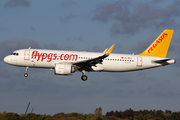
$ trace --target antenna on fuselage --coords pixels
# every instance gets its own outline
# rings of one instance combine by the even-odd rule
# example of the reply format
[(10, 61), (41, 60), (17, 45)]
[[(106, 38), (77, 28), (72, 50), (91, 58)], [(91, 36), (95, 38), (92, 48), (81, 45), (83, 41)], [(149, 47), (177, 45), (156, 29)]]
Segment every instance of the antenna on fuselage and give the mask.
[(31, 49), (31, 47), (28, 48)]

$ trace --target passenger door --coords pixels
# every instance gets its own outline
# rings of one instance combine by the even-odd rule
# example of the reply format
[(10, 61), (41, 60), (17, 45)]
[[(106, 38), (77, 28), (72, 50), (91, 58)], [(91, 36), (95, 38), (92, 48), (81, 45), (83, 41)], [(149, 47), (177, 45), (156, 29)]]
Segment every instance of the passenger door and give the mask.
[(29, 60), (30, 58), (30, 50), (25, 50), (24, 55), (24, 60)]

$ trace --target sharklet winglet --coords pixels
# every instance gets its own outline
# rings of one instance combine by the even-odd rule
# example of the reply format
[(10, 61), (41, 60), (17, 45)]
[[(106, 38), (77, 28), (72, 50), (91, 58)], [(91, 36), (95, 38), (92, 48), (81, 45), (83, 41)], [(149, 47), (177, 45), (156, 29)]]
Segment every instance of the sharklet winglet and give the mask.
[(108, 48), (106, 48), (103, 53), (106, 53), (108, 50)]
[(115, 45), (116, 44), (113, 44), (106, 53), (106, 55), (110, 55)]

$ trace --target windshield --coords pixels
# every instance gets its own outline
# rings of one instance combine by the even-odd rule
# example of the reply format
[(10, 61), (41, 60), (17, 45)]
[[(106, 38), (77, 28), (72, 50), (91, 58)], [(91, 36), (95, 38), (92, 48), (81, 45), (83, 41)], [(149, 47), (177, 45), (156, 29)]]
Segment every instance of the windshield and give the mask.
[(18, 56), (20, 54), (18, 53), (11, 53), (11, 55), (15, 55)]

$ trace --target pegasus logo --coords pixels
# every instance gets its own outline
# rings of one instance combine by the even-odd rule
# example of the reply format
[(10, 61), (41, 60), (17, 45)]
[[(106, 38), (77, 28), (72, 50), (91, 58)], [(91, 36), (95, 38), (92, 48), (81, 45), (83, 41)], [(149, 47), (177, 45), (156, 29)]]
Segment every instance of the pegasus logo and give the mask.
[(168, 36), (168, 34), (164, 32), (164, 34), (163, 32), (161, 36), (157, 38), (158, 39), (154, 41), (152, 45), (151, 45), (147, 51), (149, 52), (147, 53), (149, 53), (155, 49), (158, 45), (159, 44), (164, 40), (164, 38)]

